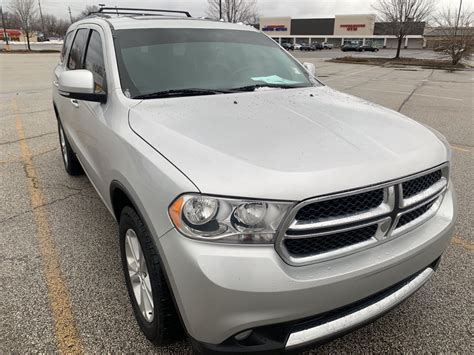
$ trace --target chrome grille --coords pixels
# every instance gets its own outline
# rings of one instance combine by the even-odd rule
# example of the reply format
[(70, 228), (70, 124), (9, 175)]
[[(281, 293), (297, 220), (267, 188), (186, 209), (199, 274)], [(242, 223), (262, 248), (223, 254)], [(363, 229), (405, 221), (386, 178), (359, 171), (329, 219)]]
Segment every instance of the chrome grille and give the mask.
[(400, 216), (396, 228), (399, 228), (415, 220), (427, 212), (433, 205), (436, 201), (432, 201)]
[(377, 229), (377, 225), (369, 225), (369, 226), (338, 233), (307, 238), (291, 239), (286, 239), (284, 242), (287, 249), (291, 255), (303, 257), (311, 255), (315, 255), (350, 246), (367, 241), (375, 237)]
[(405, 199), (413, 196), (429, 188), (442, 178), (442, 173), (440, 169), (433, 172), (415, 179), (407, 181), (402, 183), (403, 197)]
[(349, 254), (375, 244), (380, 243), (407, 232), (423, 223), (435, 214), (443, 198), (447, 185), (449, 171), (448, 164), (395, 181), (372, 187), (307, 200), (296, 205), (284, 223), (276, 242), (276, 248), (280, 255), (289, 263), (295, 265), (301, 265)]
[(349, 214), (360, 213), (360, 212), (369, 210), (377, 207), (383, 203), (384, 195), (384, 189), (378, 189), (376, 190), (343, 197), (336, 199), (309, 204), (301, 208), (297, 213), (295, 219), (299, 221), (316, 221), (327, 218), (343, 216)]

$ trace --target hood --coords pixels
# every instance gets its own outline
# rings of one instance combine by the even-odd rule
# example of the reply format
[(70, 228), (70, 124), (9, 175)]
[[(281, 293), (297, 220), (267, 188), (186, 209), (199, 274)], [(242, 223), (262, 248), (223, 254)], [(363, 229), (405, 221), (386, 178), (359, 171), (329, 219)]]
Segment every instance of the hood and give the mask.
[(132, 130), (168, 159), (194, 182), (202, 193), (241, 197), (288, 200), (298, 200), (379, 183), (416, 173), (447, 161), (447, 148), (430, 130), (418, 123), (396, 112), (326, 87), (314, 87), (301, 89), (275, 89), (233, 94), (145, 100), (129, 110), (129, 122)]

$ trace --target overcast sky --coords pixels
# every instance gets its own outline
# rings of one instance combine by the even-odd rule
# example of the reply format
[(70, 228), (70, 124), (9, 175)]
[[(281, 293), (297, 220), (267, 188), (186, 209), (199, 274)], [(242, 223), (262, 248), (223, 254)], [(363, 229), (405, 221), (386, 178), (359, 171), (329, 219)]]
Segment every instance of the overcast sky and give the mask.
[[(257, 0), (258, 9), (261, 16), (269, 17), (274, 16), (290, 16), (294, 18), (311, 17), (333, 17), (337, 14), (353, 14), (374, 13), (370, 5), (376, 0)], [(68, 16), (67, 8), (70, 6), (73, 15), (77, 15), (89, 4), (105, 3), (107, 6), (138, 7), (187, 10), (195, 17), (204, 16), (207, 8), (207, 0), (101, 0), (97, 1), (89, 0), (40, 0), (42, 7), (44, 13), (50, 13), (61, 16)], [(439, 7), (454, 6), (458, 4), (460, 0), (434, 0)], [(474, 8), (474, 0), (463, 0), (470, 8)], [(12, 0), (0, 0), (6, 8)]]

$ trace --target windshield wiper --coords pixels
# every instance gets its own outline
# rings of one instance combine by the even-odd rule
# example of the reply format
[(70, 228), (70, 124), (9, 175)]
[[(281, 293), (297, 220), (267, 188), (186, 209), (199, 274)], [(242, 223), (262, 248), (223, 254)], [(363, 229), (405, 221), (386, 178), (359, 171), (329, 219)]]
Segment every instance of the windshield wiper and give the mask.
[(207, 95), (211, 95), (225, 93), (229, 93), (233, 91), (227, 90), (204, 89), (198, 88), (189, 88), (187, 89), (174, 89), (156, 92), (140, 95), (135, 96), (134, 99), (151, 99), (156, 98), (173, 97), (186, 96)]
[(229, 91), (239, 92), (240, 91), (253, 91), (259, 88), (280, 88), (285, 89), (298, 88), (307, 87), (304, 85), (294, 85), (274, 84), (257, 84), (253, 85), (243, 86), (241, 87), (229, 89)]

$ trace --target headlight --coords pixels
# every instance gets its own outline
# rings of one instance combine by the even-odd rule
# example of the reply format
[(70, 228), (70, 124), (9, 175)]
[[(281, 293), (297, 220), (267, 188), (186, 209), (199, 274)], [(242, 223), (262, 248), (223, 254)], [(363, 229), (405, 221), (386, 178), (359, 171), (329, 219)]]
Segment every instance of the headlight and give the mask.
[(180, 195), (169, 207), (169, 214), (172, 221), (178, 230), (186, 236), (196, 239), (220, 242), (235, 243), (266, 244), (273, 243), (276, 236), (277, 230), (286, 214), (294, 203), (288, 202), (277, 202), (253, 200), (245, 200), (217, 197), (195, 194)]

